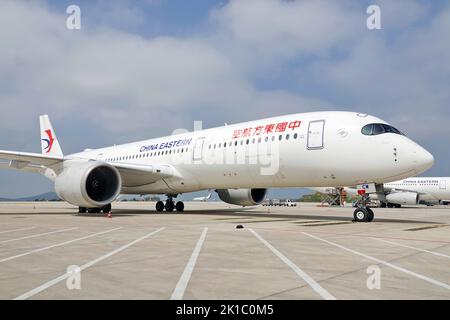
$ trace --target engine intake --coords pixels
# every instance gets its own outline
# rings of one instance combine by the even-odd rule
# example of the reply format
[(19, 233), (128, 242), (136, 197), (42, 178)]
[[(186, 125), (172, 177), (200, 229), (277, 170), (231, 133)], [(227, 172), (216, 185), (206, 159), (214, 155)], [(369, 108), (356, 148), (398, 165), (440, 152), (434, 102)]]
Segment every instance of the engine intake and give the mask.
[(244, 206), (248, 206), (257, 205), (261, 204), (264, 200), (267, 193), (267, 189), (219, 189), (215, 191), (218, 193), (220, 199), (226, 203)]
[(59, 197), (72, 204), (77, 206), (91, 208), (102, 207), (114, 201), (120, 193), (122, 185), (121, 176), (116, 168), (101, 161), (91, 161), (87, 162), (73, 161), (66, 161), (62, 172), (57, 177), (55, 181), (55, 189)]

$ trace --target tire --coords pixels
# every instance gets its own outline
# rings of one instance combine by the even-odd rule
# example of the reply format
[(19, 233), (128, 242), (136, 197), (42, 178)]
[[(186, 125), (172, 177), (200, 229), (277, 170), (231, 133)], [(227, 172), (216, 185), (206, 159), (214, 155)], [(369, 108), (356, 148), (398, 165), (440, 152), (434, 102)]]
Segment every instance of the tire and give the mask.
[(369, 214), (367, 210), (368, 209), (362, 208), (357, 208), (354, 212), (354, 220), (358, 222), (366, 222)]
[(372, 222), (374, 218), (374, 212), (369, 208), (366, 209), (368, 213), (367, 222)]
[(389, 208), (393, 208), (395, 206), (391, 203), (387, 203), (387, 207)]
[(105, 206), (102, 208), (103, 213), (108, 214), (106, 213), (110, 213), (112, 208), (111, 204), (109, 204)]
[(175, 206), (176, 211), (179, 212), (183, 212), (184, 210), (184, 203), (182, 201), (178, 201)]
[(91, 213), (99, 213), (101, 212), (101, 208), (90, 208), (86, 210), (88, 211), (86, 212)]
[(385, 202), (381, 202), (380, 207), (382, 208), (386, 208), (386, 206), (387, 206)]
[(165, 205), (165, 210), (168, 212), (172, 212), (175, 208), (174, 202), (172, 201), (167, 201)]
[(83, 207), (79, 207), (78, 213), (86, 213), (87, 212), (87, 208)]
[(400, 208), (403, 206), (400, 204), (395, 204), (394, 207), (396, 208)]
[(162, 201), (158, 201), (156, 204), (156, 210), (157, 212), (161, 212), (163, 211), (165, 207), (163, 202)]

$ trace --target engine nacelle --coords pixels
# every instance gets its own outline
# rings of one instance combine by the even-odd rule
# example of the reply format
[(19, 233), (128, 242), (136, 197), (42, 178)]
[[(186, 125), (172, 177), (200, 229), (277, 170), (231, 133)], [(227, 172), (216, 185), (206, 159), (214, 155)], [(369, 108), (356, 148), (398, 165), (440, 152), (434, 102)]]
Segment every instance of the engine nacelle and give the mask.
[(419, 196), (417, 193), (411, 192), (394, 192), (396, 193), (391, 193), (385, 196), (388, 203), (398, 204), (403, 205), (415, 205), (419, 203)]
[(64, 161), (64, 166), (62, 172), (55, 178), (55, 190), (60, 198), (76, 206), (90, 208), (99, 208), (109, 204), (115, 200), (120, 193), (122, 187), (122, 183), (120, 174), (116, 168), (102, 161), (73, 161)]
[(232, 204), (244, 206), (249, 206), (261, 204), (264, 200), (267, 193), (267, 189), (220, 189), (216, 190), (221, 200), (227, 203)]

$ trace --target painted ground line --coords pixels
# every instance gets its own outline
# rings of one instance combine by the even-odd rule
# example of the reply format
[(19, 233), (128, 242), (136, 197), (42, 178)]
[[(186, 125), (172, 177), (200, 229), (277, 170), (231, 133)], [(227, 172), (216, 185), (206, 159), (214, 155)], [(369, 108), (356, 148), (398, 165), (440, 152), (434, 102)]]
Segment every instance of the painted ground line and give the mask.
[(33, 227), (29, 227), (25, 228), (17, 229), (2, 231), (0, 231), (0, 234), (8, 233), (12, 232), (21, 231), (30, 230), (36, 228), (34, 225)]
[(450, 259), (450, 256), (445, 254), (424, 249), (414, 247), (402, 244), (395, 242), (390, 241), (378, 238), (372, 238), (370, 239), (376, 240), (382, 242), (388, 243), (394, 245), (411, 249), (427, 253), (434, 255), (443, 257), (448, 258)]
[(197, 260), (199, 254), (202, 246), (205, 240), (208, 229), (209, 228), (205, 227), (197, 243), (187, 264), (171, 296), (171, 300), (181, 300), (183, 297), (191, 276)]
[(338, 244), (307, 233), (302, 231), (302, 233), (310, 237), (321, 241), (337, 247), (354, 254), (376, 262), (392, 268), (396, 270), (407, 274), (423, 280), (443, 288), (450, 290), (450, 285), (414, 272), (377, 258), (370, 256), (349, 248), (343, 246)]
[(16, 241), (27, 239), (34, 238), (42, 236), (47, 235), (64, 232), (67, 231), (78, 229), (78, 227), (74, 227), (74, 228), (63, 229), (50, 232), (43, 233), (26, 236), (18, 238), (6, 240), (0, 241), (0, 244)]
[[(125, 245), (108, 253), (85, 264), (79, 267), (79, 272), (80, 272), (118, 253), (139, 242), (146, 239), (155, 234), (165, 229), (166, 228), (161, 228), (156, 230)], [(29, 298), (47, 289), (73, 275), (73, 273), (68, 272), (64, 274), (37, 287), (13, 299), (16, 300), (24, 300)]]
[(27, 252), (1, 259), (0, 258), (0, 263), (8, 261), (25, 256), (31, 254), (40, 252), (57, 247), (63, 246), (72, 243), (83, 240), (100, 235), (104, 234), (121, 229), (123, 228), (121, 227), (117, 227), (119, 228), (116, 228), (100, 232), (86, 236), (67, 241), (59, 243), (45, 247), (37, 249)]
[(325, 289), (306, 273), (274, 247), (268, 242), (260, 236), (257, 232), (252, 229), (247, 229), (251, 232), (267, 247), (281, 260), (287, 265), (301, 278), (315, 291), (324, 299), (329, 300), (336, 300), (336, 298)]

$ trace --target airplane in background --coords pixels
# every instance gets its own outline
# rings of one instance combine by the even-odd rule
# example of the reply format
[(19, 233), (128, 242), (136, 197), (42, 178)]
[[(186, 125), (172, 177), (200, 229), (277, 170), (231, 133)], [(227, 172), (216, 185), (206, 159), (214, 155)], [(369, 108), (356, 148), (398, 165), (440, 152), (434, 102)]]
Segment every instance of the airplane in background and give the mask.
[(211, 197), (212, 193), (210, 192), (208, 195), (203, 197), (199, 197), (193, 198), (193, 201), (199, 201), (204, 202), (208, 201)]
[[(173, 202), (178, 194), (204, 190), (216, 190), (220, 199), (226, 203), (244, 206), (258, 205), (263, 202), (268, 188), (357, 185), (363, 183), (376, 187), (384, 183), (409, 177), (423, 172), (433, 166), (434, 158), (430, 153), (383, 120), (366, 114), (350, 112), (330, 111), (292, 114), (185, 133), (93, 150), (89, 150), (69, 155), (64, 155), (47, 114), (40, 117), (42, 154), (0, 150), (0, 159), (9, 160), (1, 167), (25, 171), (40, 173), (54, 182), (56, 192), (60, 198), (77, 207), (79, 212), (110, 212), (112, 203), (121, 194), (166, 194), (167, 202), (157, 201), (156, 211), (184, 211), (183, 201)], [(373, 211), (363, 202), (353, 213), (355, 221), (373, 221)]]
[[(384, 185), (380, 192), (370, 194), (370, 198), (373, 200), (378, 200), (380, 203), (380, 207), (394, 207), (399, 208), (403, 205), (413, 205), (422, 204), (430, 206), (442, 203), (450, 199), (450, 177), (413, 177), (406, 179), (382, 184)], [(341, 190), (345, 190), (348, 195), (354, 196), (358, 195), (358, 189), (354, 187), (334, 188), (336, 187), (313, 187), (309, 189), (319, 192), (329, 194), (338, 194)]]

